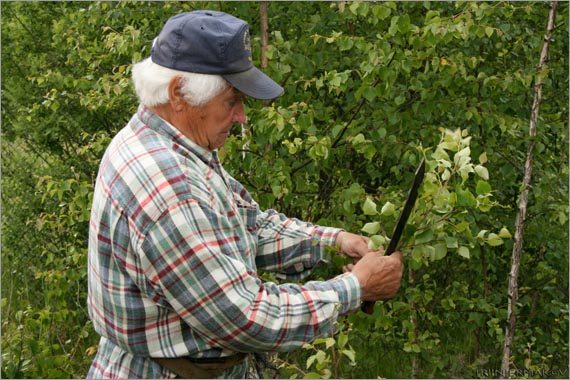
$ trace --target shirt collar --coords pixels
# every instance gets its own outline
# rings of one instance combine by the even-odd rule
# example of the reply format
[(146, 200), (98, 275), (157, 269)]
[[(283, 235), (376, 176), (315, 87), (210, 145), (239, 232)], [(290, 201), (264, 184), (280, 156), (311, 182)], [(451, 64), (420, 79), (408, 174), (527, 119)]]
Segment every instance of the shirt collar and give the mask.
[(200, 146), (180, 132), (179, 130), (170, 123), (151, 111), (149, 108), (141, 104), (138, 109), (137, 113), (141, 121), (146, 125), (158, 133), (170, 136), (174, 144), (176, 144), (184, 150), (189, 151), (194, 155), (207, 164), (211, 166), (216, 165), (216, 166), (220, 165), (217, 150), (210, 151)]

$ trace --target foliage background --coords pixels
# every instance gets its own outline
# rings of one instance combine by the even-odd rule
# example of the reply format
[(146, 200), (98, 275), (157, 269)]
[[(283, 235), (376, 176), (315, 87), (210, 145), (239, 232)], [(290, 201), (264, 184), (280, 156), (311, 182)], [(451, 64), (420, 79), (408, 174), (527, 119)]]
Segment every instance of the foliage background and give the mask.
[[(488, 210), (475, 209), (462, 216), (468, 230), (448, 221), (451, 234), (443, 255), (408, 255), (403, 289), (393, 300), (379, 303), (373, 316), (355, 314), (343, 321), (335, 342), (323, 341), (298, 352), (278, 356), (286, 376), (329, 376), (351, 378), (398, 377), (497, 377), (503, 344), (512, 240), (506, 239), (499, 245), (484, 244), (478, 237), (503, 228), (513, 231), (526, 151), (534, 82), (538, 74), (545, 76), (519, 290), (518, 321), (512, 362), (518, 376), (567, 378), (568, 372), (568, 2), (560, 3), (546, 71), (536, 73), (550, 3), (540, 2), (334, 2), (273, 2), (268, 8), (270, 30), (267, 73), (285, 86), (285, 95), (266, 107), (260, 102), (248, 102), (249, 136), (236, 133), (222, 151), (225, 167), (247, 186), (263, 207), (272, 207), (296, 217), (357, 232), (372, 219), (361, 210), (366, 199), (400, 205), (422, 154), (435, 151), (444, 129), (464, 129), (471, 137), (471, 155), (476, 158), (485, 153), (488, 182), (498, 206)], [(2, 44), (2, 378), (84, 378), (99, 341), (88, 320), (86, 306), (86, 250), (91, 194), (99, 160), (112, 135), (124, 125), (138, 105), (130, 84), (130, 64), (149, 55), (150, 44), (167, 18), (182, 11), (205, 8), (227, 11), (250, 22), (254, 57), (260, 56), (259, 2), (1, 2)], [(475, 182), (464, 182), (456, 190), (476, 192)], [(317, 278), (336, 274), (339, 268), (327, 268), (316, 274)], [(460, 255), (453, 242), (469, 246), (469, 255)], [(394, 220), (380, 216), (388, 227)]]

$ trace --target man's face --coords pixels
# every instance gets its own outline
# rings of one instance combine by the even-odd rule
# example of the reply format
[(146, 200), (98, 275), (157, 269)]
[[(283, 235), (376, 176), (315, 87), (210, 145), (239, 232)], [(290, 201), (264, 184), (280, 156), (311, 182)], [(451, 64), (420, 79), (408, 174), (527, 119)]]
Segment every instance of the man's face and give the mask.
[(203, 106), (195, 107), (188, 106), (185, 113), (185, 122), (189, 136), (197, 144), (211, 151), (222, 147), (229, 135), (234, 123), (239, 123), (244, 124), (247, 120), (243, 106), (243, 95), (232, 87), (229, 87)]

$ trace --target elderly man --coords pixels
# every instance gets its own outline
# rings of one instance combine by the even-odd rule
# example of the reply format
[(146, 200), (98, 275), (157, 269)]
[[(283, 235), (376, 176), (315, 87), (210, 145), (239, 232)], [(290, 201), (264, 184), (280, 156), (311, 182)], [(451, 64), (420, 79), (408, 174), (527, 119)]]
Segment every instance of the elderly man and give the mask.
[[(244, 96), (267, 100), (278, 97), (284, 89), (252, 65), (248, 23), (224, 13), (211, 11), (195, 11), (170, 18), (153, 44), (151, 57), (133, 66), (133, 80), (141, 105), (126, 127), (115, 136), (102, 159), (96, 184), (91, 215), (88, 261), (89, 287), (88, 307), (96, 330), (101, 336), (98, 352), (88, 374), (88, 378), (244, 378), (248, 364), (247, 353), (294, 350), (318, 337), (329, 335), (340, 316), (357, 311), (362, 301), (384, 299), (394, 296), (400, 285), (403, 267), (400, 252), (386, 258), (377, 252), (369, 252), (367, 238), (335, 228), (317, 226), (287, 217), (273, 210), (261, 210), (245, 188), (225, 171), (217, 157), (217, 149), (223, 146), (234, 124), (247, 122), (242, 102)], [(264, 282), (258, 275), (258, 269), (277, 273), (283, 279), (298, 280), (304, 278), (323, 259), (325, 247), (335, 245), (357, 263), (350, 270), (328, 281), (314, 281), (303, 284)]]

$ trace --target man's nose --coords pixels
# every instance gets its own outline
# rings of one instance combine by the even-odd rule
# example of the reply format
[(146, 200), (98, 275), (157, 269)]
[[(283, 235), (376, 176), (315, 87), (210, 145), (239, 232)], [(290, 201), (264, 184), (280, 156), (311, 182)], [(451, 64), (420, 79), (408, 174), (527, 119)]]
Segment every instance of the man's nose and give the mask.
[(246, 124), (247, 122), (247, 117), (244, 109), (243, 102), (240, 101), (234, 108), (233, 119), (232, 121), (241, 124)]

